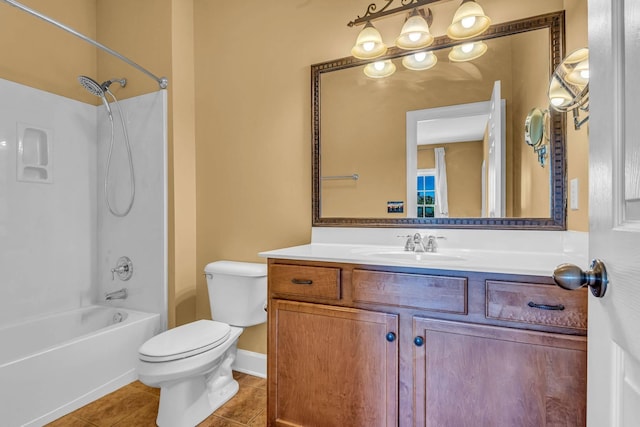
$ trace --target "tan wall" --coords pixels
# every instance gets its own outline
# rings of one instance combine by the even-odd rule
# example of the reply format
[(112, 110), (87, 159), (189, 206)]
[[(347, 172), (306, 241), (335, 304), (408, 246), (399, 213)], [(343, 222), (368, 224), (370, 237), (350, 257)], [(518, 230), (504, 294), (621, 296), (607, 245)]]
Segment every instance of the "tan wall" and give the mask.
[[(368, 3), (328, 0), (320, 2), (271, 2), (268, 7), (256, 0), (216, 3), (205, 0), (195, 0), (196, 78), (198, 93), (196, 105), (197, 165), (197, 268), (199, 272), (207, 262), (225, 258), (248, 261), (263, 261), (256, 255), (259, 251), (309, 242), (311, 223), (310, 64), (347, 56), (359, 30), (346, 27), (346, 22), (364, 12)], [(524, 11), (530, 16), (562, 9), (562, 0), (518, 3), (519, 11), (512, 11), (513, 2), (506, 0), (486, 5), (485, 10), (497, 22), (513, 19)], [(243, 334), (239, 347), (264, 353), (266, 346), (266, 327), (257, 327)], [(205, 280), (198, 275), (197, 318), (210, 316)], [(377, 25), (390, 45), (400, 23), (391, 18)], [(445, 24), (437, 18), (432, 31), (442, 35)], [(446, 2), (447, 7), (455, 9), (457, 2)]]
[(514, 188), (513, 200), (514, 216), (528, 218), (543, 218), (551, 216), (550, 205), (550, 177), (553, 168), (549, 164), (551, 151), (546, 141), (548, 150), (545, 167), (541, 167), (538, 161), (538, 156), (531, 147), (526, 144), (524, 131), (526, 118), (532, 108), (539, 108), (543, 110), (548, 110), (548, 98), (546, 94), (549, 82), (547, 76), (549, 68), (549, 63), (541, 63), (530, 58), (526, 48), (534, 36), (533, 32), (513, 38), (512, 52), (513, 56), (513, 76), (519, 76), (513, 83), (513, 101), (511, 105), (511, 117), (514, 131), (512, 144), (515, 169), (513, 175)]
[[(589, 143), (588, 122), (577, 131), (572, 124), (573, 118), (572, 114), (567, 114), (567, 131), (566, 148), (568, 169), (567, 174), (567, 222), (569, 230), (580, 231), (589, 231), (589, 176), (588, 172), (589, 158)], [(567, 31), (566, 44), (567, 53), (588, 45), (587, 32), (587, 0), (564, 0), (567, 28), (572, 31)], [(575, 178), (579, 180), (579, 210), (571, 210), (570, 205), (569, 194), (570, 190), (569, 186), (570, 181)], [(581, 119), (589, 114), (581, 113)]]
[[(95, 77), (97, 70), (97, 50), (83, 41), (37, 18), (27, 14), (3, 2), (0, 6), (0, 51), (2, 55), (0, 62), (0, 78), (8, 80), (88, 103), (97, 103), (97, 99), (85, 91), (77, 82), (78, 75), (83, 74)], [(92, 38), (96, 38), (96, 0), (68, 0), (64, 2), (56, 2), (49, 0), (26, 0), (21, 2), (30, 8), (35, 9)]]
[(447, 177), (449, 216), (454, 218), (473, 217), (480, 217), (482, 205), (482, 181), (483, 141), (465, 142), (437, 145), (421, 146), (418, 150), (417, 163), (419, 169), (435, 169), (435, 148), (441, 147), (445, 149), (445, 153)]
[[(309, 65), (346, 56), (359, 30), (346, 27), (345, 22), (362, 13), (368, 4), (335, 0), (316, 2), (271, 2), (268, 7), (256, 0), (223, 3), (204, 0), (194, 0), (195, 80), (190, 73), (191, 2), (187, 0), (109, 0), (64, 0), (22, 0), (28, 5), (107, 44), (159, 75), (169, 76), (169, 203), (170, 244), (169, 315), (171, 325), (210, 316), (205, 280), (199, 274), (206, 263), (222, 258), (261, 262), (259, 251), (309, 242), (311, 225), (310, 84)], [(97, 76), (99, 80), (121, 75), (128, 77), (130, 85), (117, 94), (123, 98), (158, 89), (154, 82), (125, 64), (114, 63), (83, 42), (5, 4), (0, 4), (0, 77), (89, 103), (98, 103), (76, 83), (77, 74)], [(587, 218), (586, 144), (570, 144), (569, 175), (581, 177), (581, 218)], [(542, 2), (518, 2), (519, 14), (535, 15), (561, 9), (564, 2), (572, 10), (585, 10), (587, 0), (550, 0)], [(266, 352), (266, 327), (249, 328), (243, 335), (239, 347), (261, 352)], [(511, 0), (504, 0), (484, 6), (495, 22), (513, 19), (516, 13), (510, 9)], [(387, 42), (391, 43), (400, 21), (391, 18), (379, 26)], [(569, 228), (585, 230), (587, 221), (577, 220), (576, 213), (569, 211)], [(586, 45), (585, 21), (581, 41), (567, 36), (567, 48)], [(432, 31), (441, 35), (445, 24), (437, 19)], [(586, 128), (578, 132), (586, 141)], [(455, 8), (455, 2), (446, 2), (447, 7)], [(191, 124), (195, 114), (195, 132)], [(575, 168), (579, 161), (585, 167)]]

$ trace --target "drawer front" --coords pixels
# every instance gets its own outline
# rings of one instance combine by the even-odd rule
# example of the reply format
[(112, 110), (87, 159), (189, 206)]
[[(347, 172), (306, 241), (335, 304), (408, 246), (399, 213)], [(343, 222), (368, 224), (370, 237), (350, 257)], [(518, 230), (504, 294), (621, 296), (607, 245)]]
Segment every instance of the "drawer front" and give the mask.
[(296, 265), (284, 265), (274, 264), (269, 267), (268, 275), (270, 290), (275, 293), (339, 300), (341, 297), (340, 268), (300, 266)]
[(486, 281), (486, 317), (501, 320), (570, 328), (582, 330), (587, 330), (587, 298), (586, 289), (569, 292), (553, 285), (530, 284), (496, 281)]
[(354, 269), (352, 278), (353, 288), (353, 300), (357, 302), (389, 304), (432, 311), (467, 314), (467, 279), (459, 277), (431, 276), (427, 275), (378, 272)]

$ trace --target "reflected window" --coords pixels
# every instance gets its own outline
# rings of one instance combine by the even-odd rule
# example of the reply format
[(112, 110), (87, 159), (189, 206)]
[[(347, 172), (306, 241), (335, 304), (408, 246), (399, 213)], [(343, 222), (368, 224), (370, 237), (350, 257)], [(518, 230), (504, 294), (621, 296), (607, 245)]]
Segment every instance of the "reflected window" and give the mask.
[(435, 217), (435, 208), (436, 204), (435, 189), (435, 183), (436, 179), (435, 174), (435, 169), (427, 169), (423, 170), (418, 170), (417, 179), (417, 218), (431, 218)]

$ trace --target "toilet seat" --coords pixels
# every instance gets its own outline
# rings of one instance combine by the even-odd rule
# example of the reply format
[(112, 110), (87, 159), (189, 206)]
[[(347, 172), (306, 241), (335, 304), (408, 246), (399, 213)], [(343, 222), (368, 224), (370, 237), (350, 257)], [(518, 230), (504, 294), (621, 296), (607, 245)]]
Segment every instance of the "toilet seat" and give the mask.
[(231, 327), (225, 323), (209, 320), (199, 320), (194, 322), (174, 328), (157, 335), (146, 342), (139, 348), (139, 356), (140, 360), (150, 362), (164, 362), (178, 360), (197, 355), (217, 347), (228, 339), (231, 331)]

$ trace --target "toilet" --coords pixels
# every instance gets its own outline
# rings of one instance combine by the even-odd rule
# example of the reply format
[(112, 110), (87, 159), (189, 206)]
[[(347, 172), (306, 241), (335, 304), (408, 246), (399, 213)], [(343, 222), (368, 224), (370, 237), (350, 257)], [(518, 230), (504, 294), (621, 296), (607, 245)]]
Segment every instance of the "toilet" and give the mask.
[(168, 330), (146, 341), (139, 349), (138, 373), (140, 381), (148, 386), (161, 388), (160, 401), (156, 422), (159, 427), (194, 427), (237, 393), (239, 385), (232, 375), (232, 367), (237, 351), (237, 340), (245, 327), (266, 322), (267, 270), (265, 264), (228, 261), (218, 261), (206, 265), (205, 271), (213, 320), (200, 320)]

